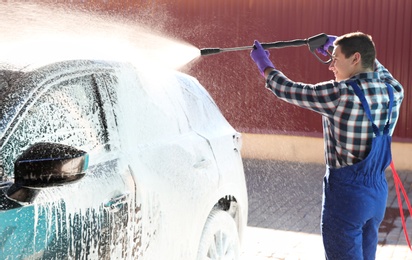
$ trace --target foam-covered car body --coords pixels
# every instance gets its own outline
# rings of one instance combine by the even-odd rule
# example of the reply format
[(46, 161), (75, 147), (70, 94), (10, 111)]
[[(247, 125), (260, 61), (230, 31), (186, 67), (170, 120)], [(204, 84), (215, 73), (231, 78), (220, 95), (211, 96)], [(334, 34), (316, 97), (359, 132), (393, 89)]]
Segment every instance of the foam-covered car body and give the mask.
[(223, 213), (233, 221), (237, 238), (230, 243), (236, 257), (238, 253), (237, 244), (247, 223), (247, 194), (240, 152), (241, 136), (227, 122), (210, 96), (197, 80), (185, 74), (174, 71), (137, 68), (129, 64), (100, 61), (66, 61), (27, 71), (2, 70), (0, 79), (0, 259), (36, 258), (56, 259), (195, 259), (222, 245), (210, 245), (204, 229), (216, 222), (215, 211)]

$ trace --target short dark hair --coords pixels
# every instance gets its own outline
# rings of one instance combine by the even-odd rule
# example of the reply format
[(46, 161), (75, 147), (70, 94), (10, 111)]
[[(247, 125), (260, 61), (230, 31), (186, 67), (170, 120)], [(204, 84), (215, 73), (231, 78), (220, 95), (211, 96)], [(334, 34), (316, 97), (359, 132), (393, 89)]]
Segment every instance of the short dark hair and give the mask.
[(371, 36), (361, 32), (352, 32), (354, 33), (349, 33), (341, 36), (336, 39), (334, 43), (335, 46), (340, 46), (343, 54), (348, 58), (355, 53), (358, 52), (360, 53), (362, 60), (362, 68), (374, 68), (374, 63), (376, 56), (376, 52), (375, 45), (373, 41)]

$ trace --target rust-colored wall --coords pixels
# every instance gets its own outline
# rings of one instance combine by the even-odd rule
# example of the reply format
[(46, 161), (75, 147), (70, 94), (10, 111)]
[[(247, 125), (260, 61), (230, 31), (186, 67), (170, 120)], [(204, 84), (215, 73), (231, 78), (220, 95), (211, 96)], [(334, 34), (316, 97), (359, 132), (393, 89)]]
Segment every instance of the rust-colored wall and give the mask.
[[(412, 92), (408, 90), (412, 82), (412, 66), (410, 62), (412, 55), (412, 31), (410, 27), (412, 23), (412, 0), (348, 0), (344, 1), (332, 0), (221, 0), (145, 0), (125, 1), (109, 0), (94, 1), (73, 1), (68, 5), (111, 14), (120, 14), (131, 19), (143, 21), (172, 36), (186, 41), (199, 48), (214, 47), (231, 47), (252, 45), (254, 39), (266, 42), (304, 38), (323, 32), (338, 35), (353, 31), (361, 31), (372, 35), (376, 45), (378, 58), (405, 87), (405, 98), (397, 128), (394, 135), (397, 140), (412, 141)], [(250, 58), (248, 51), (234, 52), (202, 57), (189, 65), (184, 71), (196, 77), (210, 92), (227, 118), (239, 131), (254, 133), (277, 133), (319, 136), (322, 130), (320, 116), (314, 113), (293, 106), (278, 100), (264, 88), (264, 82)], [(314, 83), (330, 79), (334, 76), (328, 71), (328, 67), (318, 62), (305, 47), (270, 50), (273, 63), (293, 80)]]

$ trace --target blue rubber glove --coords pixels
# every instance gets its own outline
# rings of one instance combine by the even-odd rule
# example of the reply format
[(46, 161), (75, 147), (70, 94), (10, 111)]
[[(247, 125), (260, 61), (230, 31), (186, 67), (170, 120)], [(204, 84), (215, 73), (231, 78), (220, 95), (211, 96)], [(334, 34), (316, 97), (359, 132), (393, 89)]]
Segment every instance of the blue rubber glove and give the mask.
[(333, 45), (334, 41), (336, 40), (337, 36), (329, 35), (328, 34), (328, 39), (326, 43), (320, 47), (316, 49), (316, 51), (324, 56), (329, 56), (327, 50), (328, 52), (328, 48)]
[(260, 43), (256, 40), (254, 42), (254, 48), (251, 52), (250, 55), (252, 59), (256, 64), (261, 74), (264, 76), (264, 72), (266, 68), (275, 68), (275, 67), (269, 59), (269, 51), (263, 49), (263, 48)]

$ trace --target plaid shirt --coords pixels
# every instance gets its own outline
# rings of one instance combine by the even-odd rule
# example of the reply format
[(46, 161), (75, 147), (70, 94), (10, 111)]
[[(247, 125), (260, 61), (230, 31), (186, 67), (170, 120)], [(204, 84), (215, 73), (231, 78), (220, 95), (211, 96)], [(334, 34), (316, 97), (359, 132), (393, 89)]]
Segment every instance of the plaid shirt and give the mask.
[(331, 81), (319, 83), (315, 85), (295, 82), (287, 78), (282, 72), (275, 70), (270, 73), (267, 79), (266, 87), (270, 89), (279, 98), (287, 102), (316, 112), (321, 114), (323, 119), (323, 131), (325, 146), (325, 156), (326, 164), (332, 168), (339, 168), (357, 163), (365, 158), (369, 153), (374, 135), (371, 123), (367, 117), (363, 109), (360, 101), (349, 84), (349, 80), (355, 80), (363, 91), (370, 108), (374, 122), (379, 127), (382, 132), (388, 118), (388, 111), (389, 97), (385, 83), (389, 83), (394, 89), (394, 102), (391, 121), (390, 132), (391, 136), (398, 119), (400, 106), (403, 99), (403, 89), (400, 83), (393, 78), (389, 71), (385, 68), (376, 60), (375, 65), (375, 72), (361, 73), (348, 80), (339, 82)]

